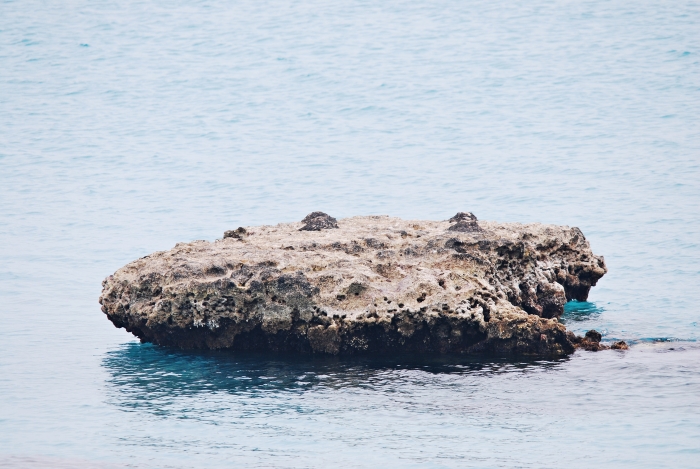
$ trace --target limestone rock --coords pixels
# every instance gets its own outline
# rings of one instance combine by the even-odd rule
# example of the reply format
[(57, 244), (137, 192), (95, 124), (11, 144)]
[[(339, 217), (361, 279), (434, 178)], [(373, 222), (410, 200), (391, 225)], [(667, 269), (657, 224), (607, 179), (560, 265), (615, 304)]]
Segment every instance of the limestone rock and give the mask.
[(224, 236), (224, 238), (246, 239), (248, 233), (247, 232), (243, 227), (240, 227), (235, 230), (231, 230), (225, 231)]
[(581, 348), (588, 351), (597, 351), (609, 349), (610, 347), (606, 345), (601, 343), (602, 338), (602, 334), (595, 330), (589, 330), (582, 339), (581, 337), (576, 337), (572, 340), (576, 348)]
[(299, 231), (320, 231), (323, 229), (333, 229), (338, 228), (337, 220), (334, 218), (323, 212), (317, 212), (313, 212), (305, 217), (301, 222), (305, 224)]
[(477, 222), (477, 218), (470, 212), (459, 212), (448, 221), (456, 223), (448, 228), (449, 231), (470, 232), (475, 232), (482, 231)]
[(124, 327), (144, 341), (190, 349), (270, 350), (292, 352), (342, 353), (402, 351), (479, 353), (484, 352), (548, 355), (565, 355), (574, 351), (577, 339), (558, 320), (566, 300), (585, 300), (591, 287), (607, 272), (603, 258), (593, 254), (582, 232), (577, 228), (537, 224), (500, 223), (479, 221), (470, 213), (459, 213), (449, 221), (414, 221), (384, 216), (365, 216), (337, 220), (321, 212), (314, 212), (301, 222), (242, 228), (227, 232), (223, 240), (180, 243), (169, 251), (157, 252), (126, 265), (104, 281), (100, 301), (104, 313), (118, 327)]

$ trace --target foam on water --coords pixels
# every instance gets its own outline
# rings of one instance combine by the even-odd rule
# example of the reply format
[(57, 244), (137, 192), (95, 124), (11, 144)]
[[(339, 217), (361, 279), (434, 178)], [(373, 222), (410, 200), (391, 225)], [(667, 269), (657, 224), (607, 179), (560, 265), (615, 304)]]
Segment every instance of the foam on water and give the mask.
[[(520, 467), (602, 466), (629, 467), (692, 467), (698, 458), (698, 324), (700, 320), (700, 66), (699, 6), (693, 2), (486, 2), (430, 1), (268, 2), (170, 1), (40, 2), (29, 0), (0, 2), (0, 456), (0, 465), (107, 467), (341, 466)], [(608, 339), (635, 343), (631, 352), (582, 353), (555, 363), (402, 357), (376, 361), (180, 353), (140, 344), (107, 322), (96, 303), (102, 278), (133, 259), (193, 239), (215, 239), (236, 226), (297, 220), (315, 209), (340, 217), (362, 214), (386, 214), (408, 218), (446, 219), (458, 211), (472, 211), (481, 219), (578, 225), (610, 268), (586, 303), (567, 304), (564, 321), (577, 334), (595, 327)]]

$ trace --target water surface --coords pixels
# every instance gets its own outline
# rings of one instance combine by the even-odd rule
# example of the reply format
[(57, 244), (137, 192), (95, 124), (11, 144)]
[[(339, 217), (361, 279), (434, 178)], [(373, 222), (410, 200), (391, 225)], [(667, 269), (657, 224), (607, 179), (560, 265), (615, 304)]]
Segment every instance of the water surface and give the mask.
[[(286, 2), (156, 1), (1, 1), (0, 7), (0, 467), (190, 468), (227, 467), (696, 467), (700, 456), (699, 376), (700, 232), (700, 6), (692, 1), (487, 2), (483, 1)], [(606, 341), (623, 339), (634, 345), (629, 352), (580, 353), (556, 362), (457, 357), (390, 357), (347, 359), (181, 352), (140, 344), (104, 319), (97, 303), (102, 279), (129, 261), (181, 241), (215, 239), (236, 226), (299, 220), (315, 209), (340, 217), (378, 213), (416, 219), (446, 219), (458, 211), (471, 211), (484, 220), (555, 223), (580, 227), (610, 269), (585, 303), (569, 303), (564, 321), (576, 333), (598, 328)]]

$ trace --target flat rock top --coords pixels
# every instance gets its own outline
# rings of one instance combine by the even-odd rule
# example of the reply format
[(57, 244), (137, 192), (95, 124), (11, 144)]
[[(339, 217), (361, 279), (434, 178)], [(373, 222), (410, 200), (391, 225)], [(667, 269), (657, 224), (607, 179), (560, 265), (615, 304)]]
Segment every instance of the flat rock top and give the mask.
[(605, 271), (601, 259), (593, 255), (580, 229), (554, 225), (487, 222), (468, 217), (451, 221), (405, 220), (387, 216), (358, 216), (337, 220), (337, 228), (303, 231), (308, 222), (284, 223), (273, 226), (246, 227), (227, 233), (228, 237), (213, 242), (199, 241), (178, 244), (170, 251), (156, 253), (128, 264), (115, 273), (114, 280), (135, 283), (157, 275), (164, 292), (190, 289), (198, 282), (211, 283), (217, 279), (231, 278), (243, 289), (255, 271), (269, 267), (279, 274), (303, 274), (311, 285), (317, 287), (316, 304), (324, 305), (330, 314), (337, 313), (352, 318), (362, 313), (390, 311), (400, 308), (416, 310), (429, 304), (446, 304), (452, 309), (478, 291), (491, 292), (495, 300), (520, 295), (520, 282), (527, 282), (528, 278), (515, 278), (509, 275), (493, 278), (498, 269), (504, 270), (509, 258), (516, 258), (520, 269), (524, 263), (532, 265), (531, 283), (552, 283), (566, 275), (567, 262), (551, 254), (558, 252), (568, 258), (575, 257), (578, 263), (588, 263), (602, 275)]

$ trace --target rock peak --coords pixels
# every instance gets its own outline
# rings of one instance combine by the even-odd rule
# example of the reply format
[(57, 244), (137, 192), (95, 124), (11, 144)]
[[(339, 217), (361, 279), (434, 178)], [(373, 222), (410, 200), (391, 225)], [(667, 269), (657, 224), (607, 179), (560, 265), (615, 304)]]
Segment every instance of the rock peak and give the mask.
[(477, 222), (477, 217), (473, 213), (469, 212), (458, 212), (456, 215), (449, 219), (449, 222), (457, 222), (448, 228), (449, 231), (466, 232), (477, 232), (482, 231)]
[(316, 211), (306, 216), (302, 221), (305, 225), (299, 231), (320, 231), (324, 229), (337, 229), (338, 227), (337, 220), (324, 212)]
[(474, 221), (477, 221), (477, 218), (473, 213), (469, 212), (458, 212), (456, 215), (449, 219), (449, 222)]

